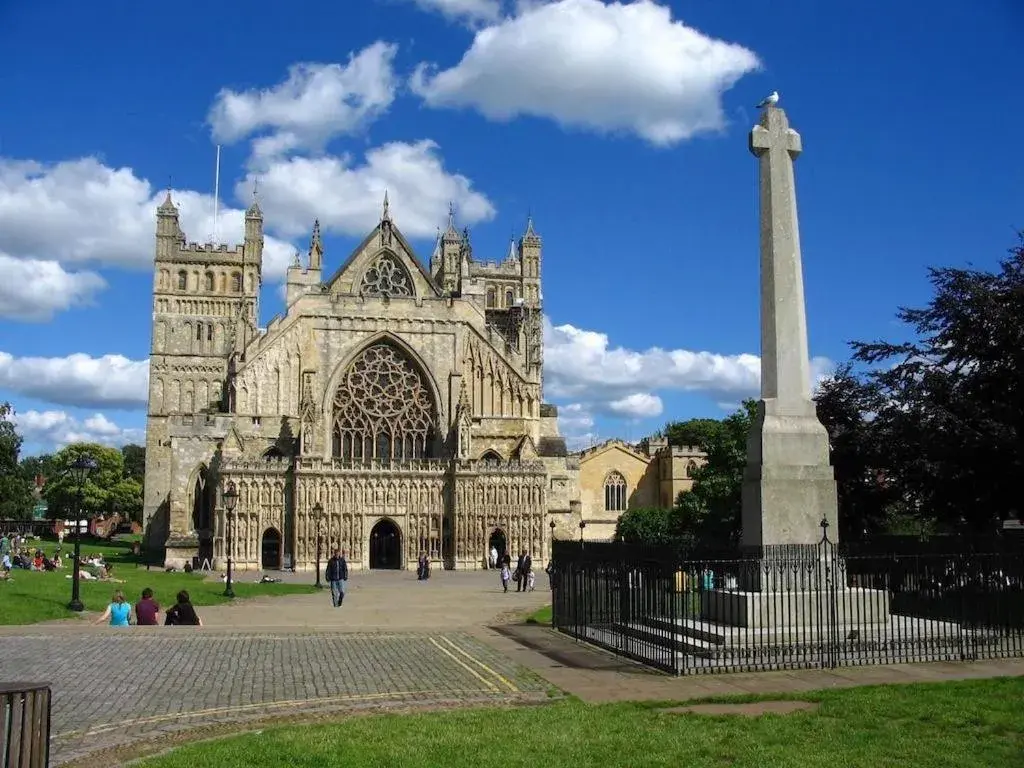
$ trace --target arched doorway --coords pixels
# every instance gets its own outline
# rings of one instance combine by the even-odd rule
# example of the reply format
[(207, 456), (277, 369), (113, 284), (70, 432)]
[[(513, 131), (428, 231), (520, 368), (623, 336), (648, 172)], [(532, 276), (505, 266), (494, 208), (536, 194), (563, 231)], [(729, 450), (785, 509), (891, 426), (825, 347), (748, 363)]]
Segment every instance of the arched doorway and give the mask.
[(370, 569), (401, 569), (401, 532), (392, 520), (384, 519), (374, 525), (370, 532), (369, 565)]
[(271, 527), (266, 530), (263, 535), (261, 545), (261, 561), (263, 569), (281, 569), (281, 533), (275, 528)]
[(498, 558), (499, 564), (507, 551), (507, 538), (504, 532), (501, 528), (495, 528), (490, 535), (488, 542), (488, 548), (487, 557), (490, 558), (490, 553), (491, 549), (497, 549)]
[(212, 486), (208, 481), (208, 469), (204, 466), (199, 467), (193, 488), (193, 499), (192, 526), (197, 536), (199, 542), (198, 555), (201, 568), (202, 562), (213, 558), (213, 543)]

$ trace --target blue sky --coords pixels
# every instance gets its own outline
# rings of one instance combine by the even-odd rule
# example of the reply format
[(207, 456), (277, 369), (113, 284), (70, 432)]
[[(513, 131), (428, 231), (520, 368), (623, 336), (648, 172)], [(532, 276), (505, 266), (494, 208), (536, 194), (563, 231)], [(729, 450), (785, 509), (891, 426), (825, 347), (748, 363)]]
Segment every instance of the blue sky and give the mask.
[(849, 340), (899, 336), (894, 311), (928, 300), (927, 265), (994, 266), (1024, 226), (1024, 171), (1016, 144), (1024, 110), (1020, 81), (1024, 6), (1013, 0), (909, 2), (803, 0), (608, 4), (593, 0), (518, 3), (495, 0), (360, 0), (351, 2), (116, 4), (103, 14), (87, 3), (11, 1), (0, 5), (0, 309), (0, 399), (13, 401), (30, 452), (86, 437), (114, 443), (141, 439), (150, 326), (154, 204), (171, 183), (191, 240), (210, 237), (215, 143), (223, 142), (220, 239), (233, 239), (256, 177), (269, 229), (262, 319), (280, 312), (279, 274), (293, 247), (305, 251), (313, 218), (326, 222), (327, 268), (336, 267), (377, 220), (383, 188), (389, 189), (395, 221), (425, 258), (452, 199), (480, 258), (500, 258), (531, 212), (544, 242), (544, 300), (548, 318), (547, 399), (562, 405), (563, 430), (579, 444), (616, 435), (636, 439), (671, 420), (713, 414), (758, 391), (758, 227), (756, 162), (746, 149), (756, 101), (775, 88), (804, 143), (797, 179), (812, 357), (844, 361)]

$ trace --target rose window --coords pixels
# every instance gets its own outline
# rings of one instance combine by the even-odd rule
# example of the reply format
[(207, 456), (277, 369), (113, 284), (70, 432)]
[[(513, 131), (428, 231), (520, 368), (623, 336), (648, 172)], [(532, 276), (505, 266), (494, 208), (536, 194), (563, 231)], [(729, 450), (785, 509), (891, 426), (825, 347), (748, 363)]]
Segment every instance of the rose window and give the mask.
[(361, 295), (372, 296), (405, 297), (414, 295), (411, 278), (403, 267), (389, 254), (380, 254), (367, 270), (362, 279), (360, 290)]

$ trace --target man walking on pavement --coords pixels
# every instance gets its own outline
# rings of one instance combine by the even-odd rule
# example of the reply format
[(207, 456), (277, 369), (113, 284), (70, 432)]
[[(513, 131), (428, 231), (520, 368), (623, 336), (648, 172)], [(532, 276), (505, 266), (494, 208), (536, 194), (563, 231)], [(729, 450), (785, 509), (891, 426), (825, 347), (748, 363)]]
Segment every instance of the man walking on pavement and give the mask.
[(327, 564), (326, 571), (326, 578), (330, 585), (332, 600), (334, 607), (340, 607), (343, 603), (348, 575), (348, 568), (344, 552), (336, 548)]
[(519, 575), (519, 579), (517, 583), (517, 592), (526, 592), (527, 588), (529, 575), (532, 570), (532, 559), (526, 550), (522, 550), (518, 561), (517, 568)]

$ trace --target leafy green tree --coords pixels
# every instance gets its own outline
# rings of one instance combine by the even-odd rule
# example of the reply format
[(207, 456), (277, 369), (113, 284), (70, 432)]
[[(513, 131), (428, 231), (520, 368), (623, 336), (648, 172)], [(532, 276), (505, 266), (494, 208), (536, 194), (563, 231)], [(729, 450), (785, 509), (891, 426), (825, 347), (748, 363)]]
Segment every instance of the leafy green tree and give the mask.
[(126, 444), (121, 450), (124, 462), (124, 468), (125, 476), (141, 483), (144, 481), (146, 448), (142, 446), (133, 444)]
[(620, 516), (616, 525), (615, 540), (650, 544), (666, 544), (675, 542), (679, 533), (674, 514), (672, 509), (647, 507), (627, 510)]
[(55, 466), (52, 454), (42, 454), (34, 456), (29, 456), (22, 458), (20, 463), (23, 474), (31, 481), (38, 476), (48, 479), (61, 471), (62, 468)]
[(685, 421), (679, 422), (670, 422), (662, 432), (672, 446), (692, 446), (704, 449), (710, 442), (719, 438), (722, 428), (722, 421), (709, 418), (696, 418)]
[(0, 406), (0, 519), (24, 519), (29, 517), (33, 504), (31, 486), (19, 464), (19, 458), (22, 442), (22, 438), (17, 432), (12, 418), (14, 414), (13, 407), (4, 401)]
[(840, 536), (844, 538), (882, 531), (893, 532), (894, 525), (902, 530), (906, 524), (895, 522), (900, 515), (894, 510), (901, 500), (900, 488), (890, 480), (893, 464), (890, 447), (892, 443), (887, 420), (877, 418), (887, 407), (885, 394), (876, 381), (857, 376), (850, 363), (846, 363), (821, 384), (815, 396), (818, 417), (829, 433), (831, 461), (834, 468), (838, 491)]
[(80, 504), (78, 483), (66, 470), (81, 454), (89, 454), (97, 463), (97, 469), (92, 472), (81, 490), (81, 510), (86, 517), (112, 513), (115, 498), (111, 492), (124, 478), (124, 460), (120, 450), (93, 443), (74, 443), (60, 450), (54, 457), (54, 465), (63, 469), (48, 480), (44, 492), (51, 517), (75, 517)]
[(707, 443), (702, 447), (706, 454), (706, 464), (694, 471), (694, 483), (691, 490), (682, 492), (679, 496), (675, 510), (676, 522), (679, 531), (706, 545), (723, 547), (738, 543), (739, 538), (743, 473), (746, 465), (746, 450), (747, 438), (756, 413), (757, 403), (753, 400), (746, 400), (738, 411), (720, 421), (718, 429), (707, 429)]
[(887, 480), (897, 489), (904, 505), (920, 518), (934, 517), (942, 527), (957, 528), (964, 524), (990, 531), (1000, 519), (1020, 510), (1019, 478), (1024, 476), (1024, 238), (1022, 234), (1018, 244), (992, 273), (970, 268), (929, 269), (934, 296), (924, 308), (901, 308), (896, 316), (913, 330), (914, 340), (898, 343), (882, 341), (852, 343), (855, 361), (875, 366), (867, 375), (883, 396), (872, 427), (885, 443)]

